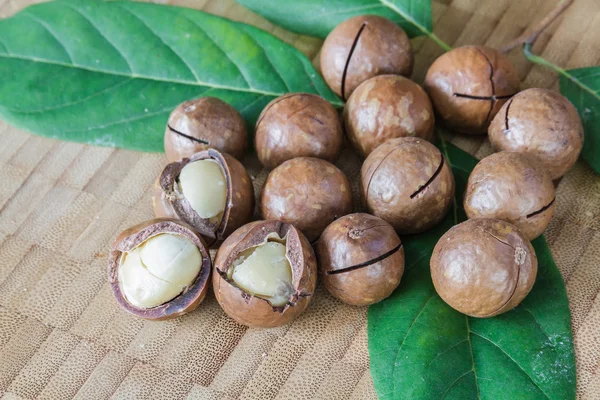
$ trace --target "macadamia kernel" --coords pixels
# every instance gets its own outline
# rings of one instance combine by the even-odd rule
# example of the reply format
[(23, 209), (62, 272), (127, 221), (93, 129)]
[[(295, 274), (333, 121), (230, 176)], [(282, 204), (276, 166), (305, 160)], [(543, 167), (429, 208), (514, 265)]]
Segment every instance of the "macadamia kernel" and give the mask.
[(227, 188), (226, 183), (226, 179), (222, 170), (218, 163), (211, 159), (205, 159), (196, 161), (188, 164), (182, 169), (179, 178), (179, 183), (182, 193), (188, 201), (195, 212), (202, 218), (209, 219), (214, 219), (216, 223), (221, 219), (226, 203)]
[(233, 263), (233, 268), (230, 269), (229, 276), (241, 289), (252, 295), (266, 299), (274, 306), (282, 306), (286, 304), (294, 290), (292, 286), (292, 270), (286, 255), (286, 243), (274, 233), (268, 241), (257, 246), (248, 249), (241, 253)]
[(119, 285), (127, 301), (137, 307), (144, 308), (150, 308), (158, 306), (175, 298), (194, 282), (200, 271), (202, 263), (202, 257), (197, 247), (187, 238), (181, 235), (167, 233), (152, 237), (130, 251), (123, 253), (118, 274)]

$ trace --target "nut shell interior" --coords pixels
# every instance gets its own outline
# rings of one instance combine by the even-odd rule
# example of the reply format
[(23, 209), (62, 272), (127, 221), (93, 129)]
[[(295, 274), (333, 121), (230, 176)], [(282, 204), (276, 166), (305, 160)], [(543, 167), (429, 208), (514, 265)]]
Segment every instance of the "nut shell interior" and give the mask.
[[(221, 241), (232, 232), (251, 218), (254, 210), (254, 192), (251, 180), (245, 168), (238, 160), (227, 154), (219, 152), (213, 149), (208, 149), (195, 154), (191, 157), (167, 165), (161, 174), (154, 192), (153, 203), (156, 217), (178, 218), (191, 225), (212, 245)], [(227, 188), (225, 208), (219, 222), (209, 219), (201, 218), (192, 207), (183, 194), (180, 187), (177, 183), (180, 172), (188, 163), (211, 158), (219, 164), (225, 177)]]
[(367, 209), (370, 213), (383, 219), (389, 223), (400, 233), (418, 233), (429, 229), (441, 221), (451, 206), (454, 196), (455, 186), (454, 175), (443, 155), (434, 145), (420, 138), (407, 137), (391, 139), (379, 146), (367, 157), (361, 169), (361, 195)]
[(516, 307), (527, 295), (535, 282), (537, 271), (537, 259), (533, 248), (527, 238), (513, 225), (500, 220), (481, 218), (466, 221), (452, 228), (442, 236), (436, 245), (430, 261), (433, 283), (437, 292), (444, 301), (459, 312), (476, 317), (489, 317), (504, 313)]
[(468, 179), (464, 200), (464, 208), (468, 218), (479, 218), (484, 217), (504, 220), (517, 226), (530, 241), (543, 233), (555, 212), (555, 189), (549, 174), (536, 162), (519, 153), (500, 152), (491, 155), (483, 159), (475, 166)]
[[(192, 227), (180, 221), (172, 219), (154, 219), (142, 223), (128, 229), (120, 234), (116, 239), (109, 254), (108, 267), (108, 280), (118, 304), (126, 311), (141, 318), (152, 320), (162, 320), (175, 318), (197, 308), (205, 297), (212, 266), (211, 259), (203, 239), (194, 231)], [(164, 304), (151, 308), (140, 308), (127, 301), (121, 290), (118, 277), (118, 273), (123, 253), (130, 251), (154, 236), (167, 233), (184, 236), (197, 246), (202, 257), (202, 264), (198, 275), (191, 286), (182, 293)]]
[[(310, 244), (301, 232), (292, 225), (273, 220), (252, 222), (238, 229), (224, 241), (217, 253), (215, 260), (213, 278), (213, 287), (217, 300), (225, 312), (238, 323), (246, 326), (267, 328), (283, 325), (291, 321), (304, 311), (312, 298), (316, 286), (317, 274), (316, 258)], [(233, 263), (244, 250), (265, 243), (271, 233), (276, 233), (281, 238), (286, 238), (286, 254), (292, 270), (292, 280), (293, 292), (288, 303), (283, 306), (274, 306), (266, 299), (249, 294), (237, 286), (228, 276), (229, 269), (233, 267)]]
[(404, 271), (404, 250), (400, 239), (391, 225), (380, 218), (364, 213), (348, 214), (336, 220), (327, 227), (319, 239), (316, 247), (319, 269), (322, 280), (329, 291), (333, 296), (351, 305), (362, 306), (377, 303), (390, 295), (399, 284)]

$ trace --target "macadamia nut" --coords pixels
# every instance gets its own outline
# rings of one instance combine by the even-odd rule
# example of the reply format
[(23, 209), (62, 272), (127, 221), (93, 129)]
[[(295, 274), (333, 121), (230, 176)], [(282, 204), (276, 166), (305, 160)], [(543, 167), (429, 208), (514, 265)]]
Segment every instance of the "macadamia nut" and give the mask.
[(152, 237), (131, 250), (123, 253), (118, 274), (118, 281), (126, 300), (135, 306), (142, 308), (150, 308), (158, 306), (171, 300), (184, 291), (195, 279), (199, 274), (202, 263), (202, 257), (197, 247), (188, 239), (181, 235), (167, 233)]
[(274, 306), (284, 306), (288, 301), (293, 291), (292, 282), (292, 270), (286, 255), (286, 242), (274, 233), (275, 237), (271, 238), (267, 242), (246, 250), (240, 254), (233, 263), (233, 267), (229, 272), (229, 277), (241, 288), (248, 293), (266, 299)]
[(193, 162), (184, 166), (179, 176), (179, 183), (183, 194), (190, 204), (194, 211), (202, 218), (209, 219), (213, 219), (213, 222), (219, 222), (225, 208), (227, 191), (226, 180), (222, 170), (218, 163), (211, 159), (206, 159)]

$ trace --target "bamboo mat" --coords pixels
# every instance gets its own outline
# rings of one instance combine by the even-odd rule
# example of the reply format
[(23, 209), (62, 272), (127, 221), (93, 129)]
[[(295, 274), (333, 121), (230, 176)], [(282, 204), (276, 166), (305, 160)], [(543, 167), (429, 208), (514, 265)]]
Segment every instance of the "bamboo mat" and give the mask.
[[(1, 398), (102, 399), (109, 397), (131, 399), (187, 398), (210, 399), (372, 399), (376, 398), (369, 372), (366, 327), (366, 309), (347, 307), (331, 297), (320, 287), (308, 311), (290, 325), (270, 330), (248, 329), (235, 324), (223, 314), (211, 294), (197, 311), (171, 322), (146, 322), (119, 310), (106, 283), (105, 263), (109, 244), (122, 229), (151, 217), (151, 186), (166, 160), (162, 154), (148, 154), (55, 141), (31, 135), (0, 123), (0, 392)], [(580, 161), (558, 186), (556, 215), (546, 233), (553, 254), (565, 280), (571, 306), (578, 372), (578, 398), (600, 399), (600, 256), (600, 178)], [(555, 0), (434, 0), (433, 9), (436, 34), (453, 46), (475, 43), (499, 47), (519, 34), (554, 7)], [(600, 64), (600, 1), (578, 0), (538, 40), (534, 50), (557, 64), (570, 68)], [(317, 61), (321, 40), (291, 34), (229, 0), (174, 0), (174, 4), (196, 8), (261, 27), (300, 49), (312, 59)], [(540, 67), (532, 66), (516, 50), (510, 53), (525, 86), (557, 88), (557, 76)], [(419, 38), (415, 42), (417, 57), (414, 79), (421, 82), (428, 66), (442, 51), (433, 43)], [(492, 152), (487, 140), (456, 136), (452, 142), (480, 158)], [(0, 0), (0, 18), (8, 17), (29, 4), (30, 0)], [(347, 150), (338, 163), (351, 178), (357, 176), (360, 160)], [(258, 190), (267, 174), (251, 156), (245, 160)]]

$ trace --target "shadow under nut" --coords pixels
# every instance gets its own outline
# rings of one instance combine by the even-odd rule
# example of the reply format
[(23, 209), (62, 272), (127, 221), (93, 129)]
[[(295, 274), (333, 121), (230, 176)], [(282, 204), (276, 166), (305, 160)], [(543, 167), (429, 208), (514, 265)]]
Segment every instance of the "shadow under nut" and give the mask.
[(453, 200), (455, 187), (454, 176), (447, 162), (439, 150), (430, 143), (422, 139), (408, 137), (388, 140), (369, 155), (361, 168), (361, 194), (366, 207), (369, 212), (387, 221), (400, 233), (413, 233), (422, 232), (431, 228), (441, 221), (449, 209)]

